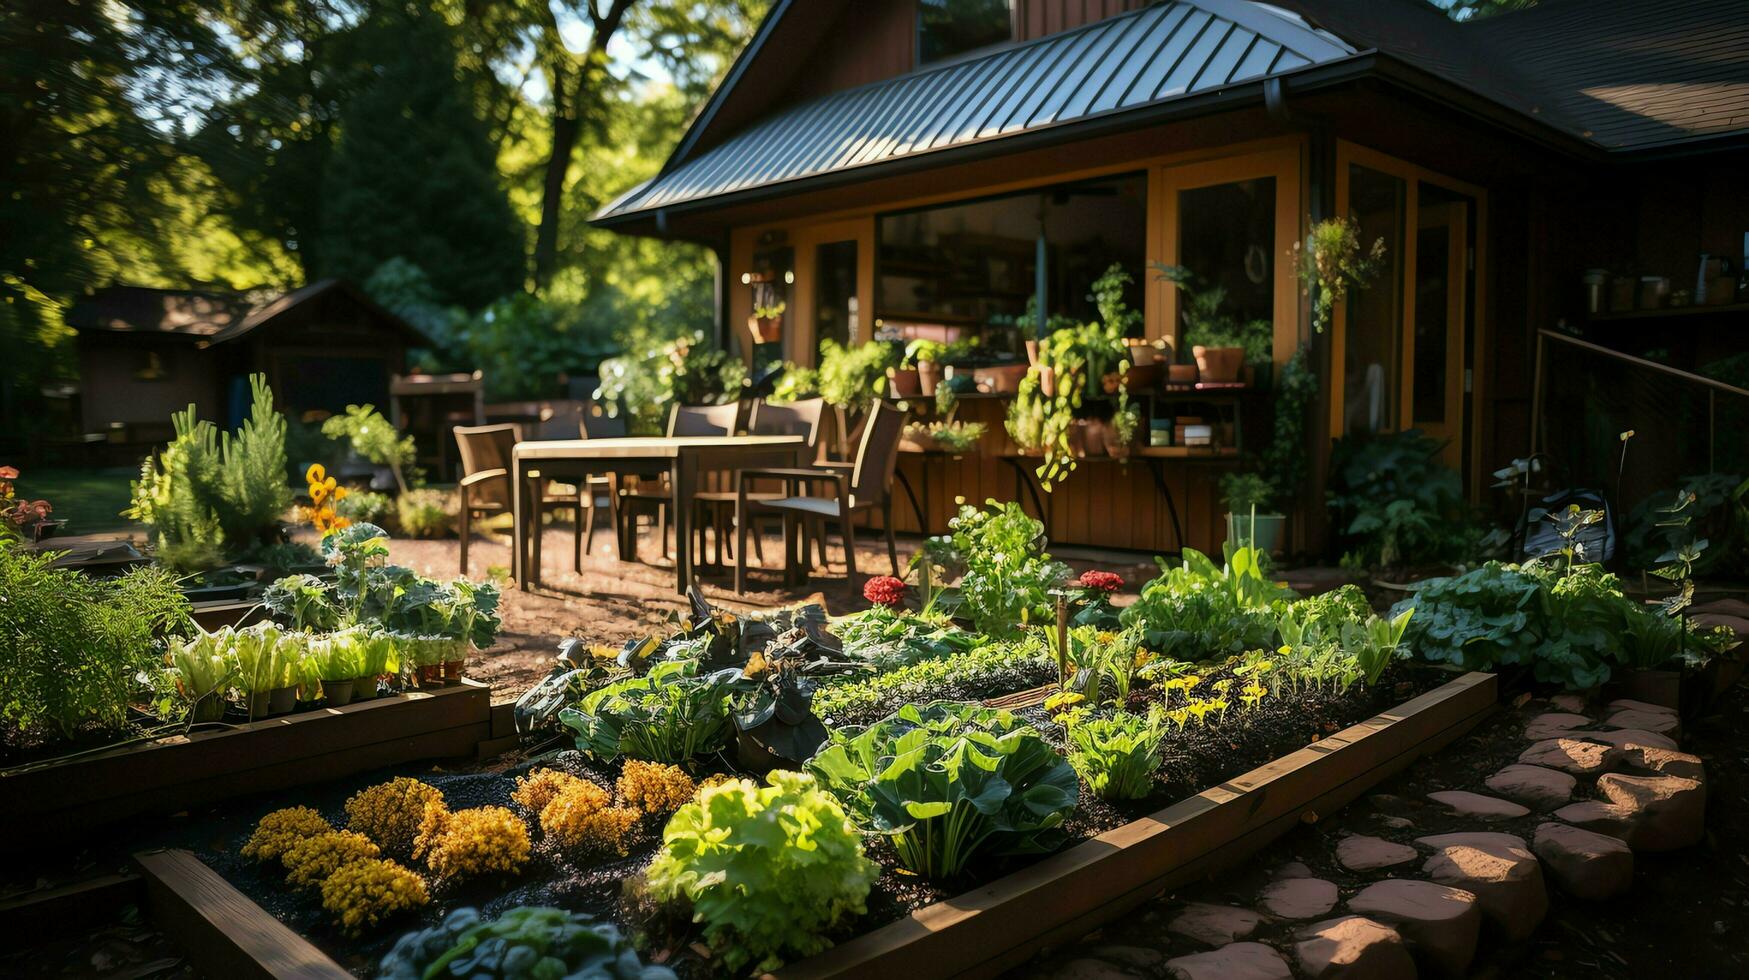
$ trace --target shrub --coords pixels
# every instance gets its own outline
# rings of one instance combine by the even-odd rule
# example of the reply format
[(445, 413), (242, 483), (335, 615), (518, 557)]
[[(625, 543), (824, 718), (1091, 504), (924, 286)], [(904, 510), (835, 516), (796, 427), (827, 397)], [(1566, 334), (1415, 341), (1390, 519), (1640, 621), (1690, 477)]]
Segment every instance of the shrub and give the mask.
[(651, 814), (671, 813), (690, 800), (696, 794), (696, 786), (690, 777), (676, 765), (646, 762), (639, 760), (627, 760), (617, 782), (617, 790), (622, 800), (631, 806)]
[(453, 811), (434, 805), (428, 809), (413, 848), (413, 858), (425, 860), (431, 871), (441, 879), (492, 874), (515, 874), (527, 862), (531, 847), (526, 825), (507, 808), (490, 806)]
[(385, 493), (370, 491), (355, 491), (342, 498), (336, 505), (337, 513), (354, 523), (384, 524), (392, 514), (397, 514), (396, 500)]
[(682, 762), (702, 753), (714, 751), (723, 745), (732, 729), (727, 700), (730, 685), (738, 670), (700, 676), (696, 661), (669, 661), (655, 665), (648, 674), (608, 685), (586, 695), (578, 705), (560, 712), (560, 721), (577, 732), (577, 747), (597, 758), (612, 759), (622, 756), (660, 762)]
[(436, 489), (418, 489), (403, 494), (396, 500), (397, 514), (402, 536), (417, 539), (444, 538), (454, 534), (459, 503), (450, 491)]
[(187, 602), (168, 569), (147, 565), (114, 579), (100, 579), (72, 570), (53, 567), (54, 553), (32, 553), (13, 543), (0, 543), (0, 637), (4, 637), (4, 655), (0, 657), (0, 718), (9, 739), (69, 738), (89, 727), (113, 734), (128, 729), (130, 706), (142, 689), (137, 677), (156, 668), (155, 655), (164, 637), (191, 632)]
[(397, 777), (385, 783), (365, 789), (349, 798), (345, 805), (349, 827), (366, 835), (388, 852), (399, 855), (410, 854), (429, 806), (444, 806), (443, 795), (436, 788), (410, 777)]
[(629, 837), (641, 820), (642, 813), (633, 807), (613, 806), (606, 791), (590, 782), (580, 781), (578, 785), (561, 790), (540, 812), (540, 823), (543, 833), (563, 850), (598, 854), (613, 853), (623, 856), (630, 852)]
[(511, 795), (512, 801), (536, 817), (560, 793), (575, 786), (595, 786), (586, 780), (558, 770), (542, 769), (517, 778)]
[(439, 977), (587, 977), (599, 980), (674, 980), (674, 973), (665, 967), (646, 965), (639, 960), (635, 947), (610, 923), (596, 923), (591, 917), (555, 908), (523, 906), (505, 912), (495, 920), (483, 920), (474, 908), (456, 909), (437, 927), (405, 934), (382, 960), (377, 975), (381, 980), (432, 980)]
[(1108, 800), (1131, 800), (1145, 798), (1152, 788), (1154, 774), (1162, 763), (1160, 748), (1168, 732), (1168, 724), (1161, 711), (1153, 710), (1145, 716), (1121, 711), (1102, 717), (1073, 720), (1067, 728), (1070, 763), (1096, 796)]
[(887, 368), (898, 364), (899, 356), (892, 345), (876, 341), (850, 346), (841, 345), (828, 338), (820, 343), (820, 364), (817, 383), (820, 395), (831, 405), (854, 409), (865, 408), (885, 390)]
[(1064, 839), (1058, 829), (1077, 802), (1078, 786), (1073, 767), (1033, 730), (1006, 711), (937, 701), (921, 708), (912, 704), (866, 729), (841, 730), (806, 766), (846, 807), (863, 829), (889, 836), (902, 866), (938, 882), (957, 878), (972, 860), (984, 854), (1048, 853)]
[(1464, 557), (1475, 541), (1458, 474), (1440, 462), (1444, 443), (1416, 429), (1402, 432), (1339, 439), (1332, 451), (1330, 505), (1350, 540), (1351, 558), (1364, 564), (1391, 567)]
[(363, 835), (352, 831), (329, 831), (298, 840), (287, 847), (282, 856), (282, 862), (288, 874), (287, 882), (295, 887), (319, 887), (328, 877), (341, 868), (354, 862), (375, 859), (380, 856), (380, 848)]
[(334, 871), (321, 885), (322, 906), (335, 917), (345, 932), (355, 936), (400, 912), (429, 904), (429, 895), (425, 882), (416, 874), (392, 860), (369, 859), (352, 862)]
[(333, 828), (316, 810), (307, 807), (299, 806), (274, 811), (263, 817), (241, 851), (243, 856), (262, 861), (278, 859), (293, 845), (308, 838), (331, 832)]
[(846, 919), (864, 912), (866, 896), (880, 871), (864, 854), (860, 837), (838, 801), (820, 789), (811, 775), (773, 770), (762, 787), (749, 780), (733, 780), (700, 792), (698, 800), (681, 807), (665, 828), (663, 846), (646, 872), (651, 893), (660, 900), (690, 902), (694, 920), (703, 924), (706, 939), (729, 971), (775, 969), (786, 957), (807, 956), (831, 946), (825, 935)]

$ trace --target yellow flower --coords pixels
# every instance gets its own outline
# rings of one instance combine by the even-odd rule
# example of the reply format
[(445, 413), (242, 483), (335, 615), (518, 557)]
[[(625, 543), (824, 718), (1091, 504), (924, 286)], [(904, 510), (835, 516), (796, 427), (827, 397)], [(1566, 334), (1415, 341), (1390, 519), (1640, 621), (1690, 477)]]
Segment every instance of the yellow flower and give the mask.
[(312, 485), (320, 483), (325, 479), (326, 475), (325, 468), (319, 463), (312, 463), (306, 472), (306, 482)]

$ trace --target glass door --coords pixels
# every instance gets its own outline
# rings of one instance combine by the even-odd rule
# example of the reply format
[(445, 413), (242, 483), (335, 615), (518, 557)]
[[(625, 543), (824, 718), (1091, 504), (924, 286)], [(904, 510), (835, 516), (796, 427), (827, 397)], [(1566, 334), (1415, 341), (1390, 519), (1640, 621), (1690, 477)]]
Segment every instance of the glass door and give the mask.
[(1468, 268), (1470, 203), (1465, 197), (1423, 182), (1418, 191), (1414, 289), (1414, 327), (1411, 338), (1410, 403), (1412, 425), (1446, 442), (1445, 462), (1453, 468), (1461, 468), (1463, 441), (1463, 395), (1464, 353), (1470, 289)]
[(815, 361), (817, 365), (820, 345), (829, 339), (846, 346), (859, 342), (857, 282), (858, 262), (857, 241), (850, 240), (822, 243), (816, 247), (814, 298)]

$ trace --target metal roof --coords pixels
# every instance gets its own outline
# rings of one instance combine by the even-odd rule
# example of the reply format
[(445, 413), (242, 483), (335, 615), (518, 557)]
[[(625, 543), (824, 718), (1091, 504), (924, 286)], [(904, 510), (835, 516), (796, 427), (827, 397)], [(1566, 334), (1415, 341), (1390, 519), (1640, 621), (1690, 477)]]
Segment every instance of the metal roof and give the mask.
[(1284, 10), (1248, 0), (1173, 0), (995, 52), (834, 93), (775, 114), (697, 156), (672, 162), (662, 173), (605, 206), (595, 218), (606, 219), (1004, 137), (1152, 105), (1351, 56), (1355, 48)]

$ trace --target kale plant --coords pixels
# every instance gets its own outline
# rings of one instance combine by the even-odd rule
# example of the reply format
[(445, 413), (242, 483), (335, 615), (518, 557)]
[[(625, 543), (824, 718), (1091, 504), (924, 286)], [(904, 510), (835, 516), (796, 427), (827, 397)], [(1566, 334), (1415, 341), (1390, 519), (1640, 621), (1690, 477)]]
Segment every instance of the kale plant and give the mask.
[(490, 980), (556, 980), (563, 977), (592, 977), (601, 980), (674, 980), (675, 974), (665, 967), (642, 964), (633, 945), (612, 923), (597, 923), (590, 916), (550, 907), (522, 906), (508, 910), (494, 920), (484, 920), (474, 908), (456, 908), (436, 927), (404, 934), (382, 961), (377, 975), (384, 980), (438, 980), (445, 977)]

